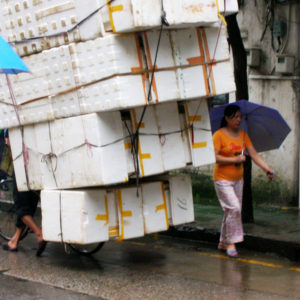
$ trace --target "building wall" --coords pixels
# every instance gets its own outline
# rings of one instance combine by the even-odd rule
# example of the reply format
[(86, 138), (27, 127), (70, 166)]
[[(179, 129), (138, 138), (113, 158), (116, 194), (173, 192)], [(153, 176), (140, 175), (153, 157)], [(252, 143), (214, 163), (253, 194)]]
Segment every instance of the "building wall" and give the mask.
[(272, 1), (261, 0), (245, 0), (241, 6), (238, 15), (238, 20), (244, 43), (246, 48), (261, 48), (261, 62), (259, 68), (253, 69), (250, 70), (250, 74), (273, 75), (275, 74), (275, 70), (276, 56), (284, 54), (295, 56), (295, 65), (296, 69), (293, 75), (300, 75), (300, 68), (299, 64), (300, 54), (300, 41), (299, 37), (300, 29), (300, 5), (299, 1), (287, 0), (287, 5), (277, 4), (274, 7), (274, 17), (273, 21), (282, 21), (286, 23), (286, 33), (281, 39), (281, 45), (279, 45), (276, 38), (273, 40), (274, 50), (272, 46), (272, 33), (269, 26), (265, 27), (269, 16), (267, 4)]
[[(265, 152), (261, 154), (265, 161), (274, 169), (277, 176), (274, 182), (270, 183), (265, 177), (261, 169), (254, 165), (253, 170), (253, 188), (256, 193), (256, 197), (259, 195), (258, 201), (265, 201), (283, 205), (293, 204), (296, 205), (298, 185), (298, 158), (299, 148), (298, 144), (299, 130), (298, 118), (299, 106), (299, 101), (295, 92), (295, 84), (300, 84), (300, 80), (293, 81), (288, 79), (284, 80), (280, 79), (269, 79), (258, 77), (249, 77), (249, 92), (251, 101), (275, 108), (279, 111), (290, 127), (291, 131), (279, 149)], [(276, 199), (270, 199), (274, 197), (275, 195)], [(273, 192), (275, 188), (276, 193)]]
[[(292, 131), (279, 149), (262, 153), (262, 155), (269, 165), (273, 167), (277, 175), (276, 180), (271, 184), (267, 181), (260, 170), (254, 166), (253, 171), (253, 184), (254, 194), (262, 201), (266, 200), (278, 204), (287, 205), (289, 204), (298, 205), (299, 165), (299, 113), (300, 95), (299, 97), (300, 73), (299, 58), (300, 52), (300, 3), (297, 1), (288, 1), (285, 5), (276, 3), (274, 7), (274, 12), (271, 24), (276, 20), (280, 20), (286, 22), (286, 32), (280, 39), (274, 38), (272, 47), (272, 32), (270, 27), (266, 26), (267, 19), (270, 15), (267, 4), (272, 1), (259, 0), (255, 1), (251, 0), (244, 0), (238, 15), (238, 20), (245, 47), (246, 49), (257, 48), (261, 49), (261, 59), (258, 67), (249, 67), (248, 71), (249, 85), (249, 100), (254, 102), (263, 104), (278, 109), (289, 125)], [(294, 68), (294, 72), (290, 74), (278, 74), (275, 67), (278, 55), (291, 55), (295, 57)]]

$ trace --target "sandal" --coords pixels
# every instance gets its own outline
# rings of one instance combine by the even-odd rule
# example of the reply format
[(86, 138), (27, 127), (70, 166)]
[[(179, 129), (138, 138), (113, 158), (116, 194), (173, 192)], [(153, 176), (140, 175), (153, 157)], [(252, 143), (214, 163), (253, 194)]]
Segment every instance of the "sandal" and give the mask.
[(237, 258), (238, 257), (238, 253), (236, 249), (227, 249), (226, 252), (227, 256), (233, 258)]
[(2, 245), (2, 249), (6, 251), (13, 252), (17, 252), (18, 250), (18, 248), (13, 249), (9, 247), (11, 246), (8, 245), (8, 243), (6, 243)]

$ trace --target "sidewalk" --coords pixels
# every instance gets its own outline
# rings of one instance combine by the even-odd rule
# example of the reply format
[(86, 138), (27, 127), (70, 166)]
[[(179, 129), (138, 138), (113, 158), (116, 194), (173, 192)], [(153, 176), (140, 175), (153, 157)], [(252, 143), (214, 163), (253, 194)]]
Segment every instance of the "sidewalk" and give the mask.
[[(254, 214), (255, 224), (244, 224), (244, 242), (239, 244), (239, 247), (247, 248), (251, 250), (274, 253), (288, 258), (292, 260), (300, 260), (300, 210), (296, 208), (254, 208)], [(217, 245), (219, 240), (220, 228), (223, 215), (221, 208), (217, 206), (199, 205), (195, 205), (195, 222), (181, 226), (171, 227), (165, 234), (176, 237), (208, 242)]]

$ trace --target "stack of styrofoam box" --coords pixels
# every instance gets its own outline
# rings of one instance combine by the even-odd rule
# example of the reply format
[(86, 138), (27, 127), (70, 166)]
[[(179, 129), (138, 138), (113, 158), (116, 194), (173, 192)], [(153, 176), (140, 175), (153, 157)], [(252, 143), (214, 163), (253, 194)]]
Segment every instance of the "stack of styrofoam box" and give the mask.
[[(36, 1), (0, 0), (0, 34), (7, 40), (12, 43), (18, 42), (15, 46), (19, 56), (28, 55), (72, 42), (85, 41), (101, 36), (110, 31), (117, 32), (147, 30), (159, 27), (161, 23), (161, 0), (144, 1), (128, 0), (116, 0), (107, 6), (107, 0), (71, 0), (67, 2), (60, 0)], [(164, 0), (164, 7), (169, 24), (169, 28), (207, 26), (215, 24), (218, 20), (217, 13), (218, 6), (222, 14), (234, 13), (238, 11), (237, 0)], [(37, 38), (42, 36), (45, 38)]]
[[(111, 112), (95, 113), (29, 125), (9, 129), (10, 140), (18, 189), (19, 191), (49, 189), (66, 189), (93, 186), (102, 186), (127, 182), (129, 177), (136, 173), (132, 151), (131, 139), (142, 113), (143, 108), (134, 108), (128, 111), (129, 118), (122, 120), (121, 112)], [(215, 161), (208, 110), (206, 100), (200, 100), (188, 101), (182, 104), (184, 112), (180, 115), (177, 102), (172, 102), (149, 106), (145, 112), (139, 135), (139, 148), (137, 152), (139, 159), (139, 172), (141, 177), (156, 175), (170, 171), (183, 168), (190, 165), (196, 167), (207, 164), (211, 164)], [(194, 126), (193, 130), (188, 128), (188, 124), (193, 121)], [(24, 150), (23, 141), (26, 146)]]
[[(237, 0), (162, 0), (143, 1), (129, 0), (117, 0), (112, 2), (112, 4), (104, 7), (101, 13), (106, 31), (121, 32), (129, 32), (157, 28), (161, 26), (161, 8), (163, 4), (166, 15), (166, 18), (169, 24), (169, 28), (180, 28), (206, 26), (213, 26), (218, 20), (217, 16), (219, 8), (219, 13), (227, 15), (237, 13), (238, 11), (238, 5)], [(107, 0), (102, 0), (102, 4), (106, 4)]]
[(43, 229), (43, 238), (48, 241), (61, 242), (80, 244), (87, 244), (107, 241), (110, 239), (126, 239), (140, 237), (152, 233), (167, 230), (170, 225), (177, 225), (192, 222), (194, 218), (193, 200), (190, 177), (187, 175), (179, 175), (175, 176), (171, 176), (163, 181), (159, 181), (142, 183), (138, 189), (139, 193), (137, 197), (137, 187), (133, 186), (119, 186), (112, 189), (96, 189), (74, 190), (70, 191), (66, 190), (44, 190), (41, 194), (42, 225)]
[[(78, 41), (93, 39), (104, 34), (104, 29), (101, 14), (95, 14), (73, 30), (67, 34), (59, 34), (62, 32), (67, 32), (87, 16), (100, 7), (100, 1), (96, 0), (87, 0), (83, 1), (77, 0), (65, 1), (59, 0), (43, 1), (37, 0), (31, 1), (25, 0), (21, 1), (1, 0), (0, 3), (1, 9), (0, 20), (1, 18), (0, 31), (3, 37), (11, 43), (20, 42), (16, 45), (16, 49), (19, 55), (28, 55), (39, 52), (43, 50)], [(46, 38), (37, 38), (41, 36), (50, 36)]]
[(219, 28), (194, 28), (164, 31), (162, 37), (158, 54), (150, 101), (148, 101), (148, 91), (150, 79), (146, 76), (154, 63), (157, 43), (159, 33), (155, 31), (145, 32), (138, 38), (137, 34), (111, 35), (81, 43), (62, 46), (23, 58), (25, 62), (33, 72), (28, 74), (22, 73), (12, 78), (20, 118), (16, 116), (5, 78), (0, 78), (0, 127), (8, 128), (18, 126), (19, 121), (24, 125), (95, 112), (118, 110), (151, 104), (192, 99), (213, 96), (235, 91), (235, 86), (226, 37), (225, 27), (221, 32), (219, 37)]
[[(42, 190), (43, 231), (45, 240), (84, 244), (105, 241), (111, 238), (128, 239), (168, 229), (169, 224), (177, 225), (193, 221), (191, 182), (188, 176), (171, 177), (167, 179), (145, 182), (147, 177), (190, 166), (195, 167), (215, 162), (207, 103), (207, 98), (234, 91), (235, 87), (225, 31), (218, 23), (218, 13), (237, 12), (236, 0), (226, 1), (226, 8), (217, 0), (164, 0), (163, 4), (170, 27), (162, 32), (157, 58), (150, 99), (148, 93), (160, 33), (158, 29), (161, 23), (161, 1), (116, 0), (108, 4), (107, 0), (85, 1), (74, 0), (22, 1), (0, 0), (0, 15), (4, 21), (0, 26), (0, 33), (12, 43), (32, 72), (11, 76), (12, 86), (16, 95), (17, 107), (13, 107), (5, 77), (0, 78), (0, 128), (9, 128), (17, 184), (19, 191)], [(133, 136), (141, 119), (137, 149), (133, 149)], [(142, 182), (138, 188), (128, 183), (138, 172)]]

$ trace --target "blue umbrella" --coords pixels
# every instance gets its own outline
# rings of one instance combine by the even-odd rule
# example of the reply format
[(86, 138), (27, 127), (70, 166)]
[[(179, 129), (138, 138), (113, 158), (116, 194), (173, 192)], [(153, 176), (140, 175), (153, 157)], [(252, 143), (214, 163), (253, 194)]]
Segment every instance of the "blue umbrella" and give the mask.
[(16, 102), (11, 84), (8, 74), (17, 74), (23, 72), (30, 72), (29, 68), (25, 65), (21, 58), (17, 55), (10, 45), (0, 36), (0, 73), (5, 74), (9, 90), (15, 111), (20, 125), (21, 125), (20, 119), (17, 106), (17, 102)]
[(15, 52), (7, 42), (0, 36), (0, 73), (9, 74), (17, 74), (21, 72), (30, 72), (29, 68), (27, 67), (21, 59)]
[(220, 124), (224, 114), (225, 107), (232, 104), (239, 105), (243, 118), (240, 128), (247, 132), (256, 150), (260, 152), (276, 149), (278, 149), (291, 130), (286, 122), (277, 110), (272, 108), (244, 100), (241, 100), (233, 103), (220, 106), (212, 109), (210, 113), (211, 127), (213, 133), (220, 128)]

